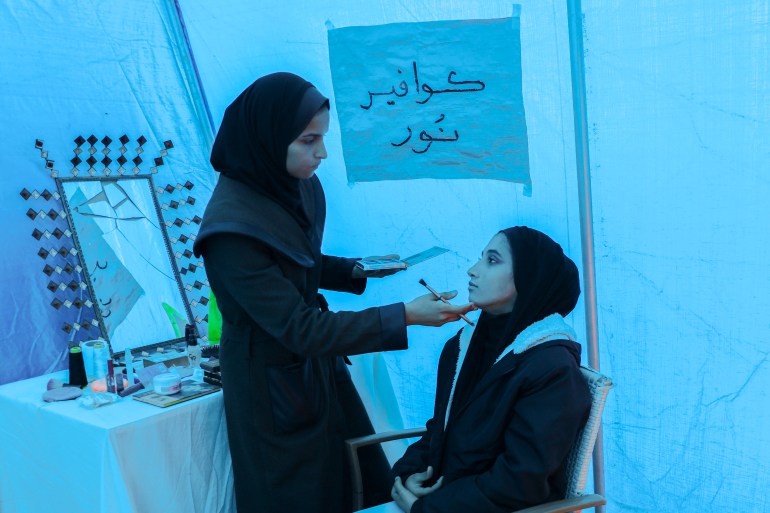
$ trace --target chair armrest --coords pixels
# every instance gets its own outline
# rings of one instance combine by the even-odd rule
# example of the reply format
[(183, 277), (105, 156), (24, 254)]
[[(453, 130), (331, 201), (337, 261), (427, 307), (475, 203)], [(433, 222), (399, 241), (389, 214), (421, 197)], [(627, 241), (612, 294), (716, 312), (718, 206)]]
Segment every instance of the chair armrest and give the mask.
[(353, 495), (353, 511), (359, 511), (363, 506), (363, 488), (360, 465), (357, 452), (359, 448), (394, 440), (422, 436), (426, 431), (425, 427), (416, 428), (384, 432), (345, 440), (348, 459), (350, 463)]
[(606, 504), (606, 500), (603, 496), (596, 494), (588, 494), (566, 499), (558, 500), (517, 511), (514, 513), (568, 513), (589, 508), (592, 508)]
[(350, 450), (357, 450), (358, 448), (394, 440), (422, 436), (426, 431), (425, 427), (416, 428), (391, 431), (373, 434), (346, 440), (346, 444)]

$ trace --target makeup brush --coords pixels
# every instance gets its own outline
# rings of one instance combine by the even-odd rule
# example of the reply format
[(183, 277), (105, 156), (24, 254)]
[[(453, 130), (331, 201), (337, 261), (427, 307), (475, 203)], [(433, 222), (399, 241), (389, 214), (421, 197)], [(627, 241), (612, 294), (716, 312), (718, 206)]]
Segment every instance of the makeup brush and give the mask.
[[(424, 279), (419, 279), (419, 283), (429, 290), (436, 298), (446, 304), (451, 304), (447, 300), (426, 283)], [(461, 318), (471, 326), (475, 326), (475, 323), (462, 314), (459, 314), (460, 318)]]

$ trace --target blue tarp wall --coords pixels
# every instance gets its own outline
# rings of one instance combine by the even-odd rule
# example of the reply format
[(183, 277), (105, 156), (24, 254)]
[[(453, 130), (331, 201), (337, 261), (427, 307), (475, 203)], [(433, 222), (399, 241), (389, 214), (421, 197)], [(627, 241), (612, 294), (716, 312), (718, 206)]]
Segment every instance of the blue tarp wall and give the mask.
[[(770, 172), (770, 4), (766, 1), (653, 2), (584, 0), (583, 15), (601, 369), (617, 381), (603, 417), (607, 512), (664, 512), (769, 511), (770, 449), (769, 420), (770, 269), (764, 252), (770, 247)], [(133, 159), (140, 135), (146, 137), (144, 172), (169, 139), (175, 144), (154, 176), (156, 187), (194, 182), (194, 189), (167, 193), (197, 200), (165, 211), (171, 237), (192, 234), (216, 178), (207, 161), (213, 133), (202, 91), (216, 126), (229, 102), (256, 77), (279, 69), (300, 73), (331, 97), (333, 90), (327, 43), (327, 22), (336, 27), (439, 20), (510, 17), (512, 3), (494, 0), (384, 2), (372, 0), (254, 2), (179, 0), (201, 81), (196, 78), (175, 2), (143, 0), (120, 4), (89, 1), (0, 1), (0, 130), (2, 173), (0, 216), (6, 236), (0, 261), (1, 299), (0, 384), (65, 368), (67, 344), (95, 336), (80, 324), (88, 315), (84, 308), (51, 305), (55, 298), (73, 301), (78, 292), (77, 275), (66, 270), (68, 237), (52, 235), (68, 227), (56, 212), (52, 173), (69, 174), (76, 136), (127, 137)], [(360, 299), (330, 294), (333, 309), (353, 309), (412, 298), (424, 292), (416, 281), (422, 277), (439, 289), (465, 289), (465, 273), (489, 238), (500, 228), (525, 223), (551, 234), (579, 264), (581, 259), (566, 2), (521, 0), (522, 85), (527, 125), (532, 196), (525, 196), (521, 184), (488, 180), (417, 180), (348, 184), (337, 117), (333, 115), (328, 144), (330, 156), (318, 171), (330, 204), (324, 250), (332, 254), (356, 256), (397, 252), (405, 256), (437, 244), (451, 252), (386, 280), (374, 281)], [(431, 412), (436, 359), (444, 340), (458, 328), (456, 324), (439, 329), (411, 328), (409, 351), (358, 357), (353, 371), (378, 428), (421, 425)], [(183, 276), (200, 330), (206, 333), (205, 287), (192, 286), (204, 279), (199, 269)], [(568, 320), (582, 334), (585, 326), (583, 303)], [(176, 265), (191, 265), (182, 253)]]

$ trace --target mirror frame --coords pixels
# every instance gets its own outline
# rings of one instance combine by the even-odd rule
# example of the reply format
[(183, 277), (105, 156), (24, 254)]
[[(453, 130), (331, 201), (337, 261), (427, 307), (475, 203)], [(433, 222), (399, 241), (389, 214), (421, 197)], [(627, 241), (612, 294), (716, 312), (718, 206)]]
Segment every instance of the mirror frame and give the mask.
[[(155, 185), (151, 174), (139, 174), (134, 176), (126, 175), (112, 176), (54, 177), (56, 186), (61, 198), (62, 204), (67, 215), (67, 221), (77, 253), (77, 258), (83, 270), (83, 275), (94, 306), (94, 312), (99, 324), (99, 329), (101, 336), (107, 343), (113, 358), (121, 358), (122, 356), (113, 352), (111, 341), (103, 318), (101, 309), (95, 291), (91, 274), (84, 260), (84, 255), (69, 203), (69, 198), (64, 189), (64, 184), (72, 182), (118, 182), (128, 180), (146, 180), (155, 210), (156, 217), (159, 223), (167, 257), (184, 306), (184, 312), (188, 324), (196, 325), (185, 289), (181, 279), (180, 273), (171, 248), (165, 222), (155, 190)], [(130, 348), (132, 352), (143, 351), (184, 341), (184, 333), (178, 337)]]

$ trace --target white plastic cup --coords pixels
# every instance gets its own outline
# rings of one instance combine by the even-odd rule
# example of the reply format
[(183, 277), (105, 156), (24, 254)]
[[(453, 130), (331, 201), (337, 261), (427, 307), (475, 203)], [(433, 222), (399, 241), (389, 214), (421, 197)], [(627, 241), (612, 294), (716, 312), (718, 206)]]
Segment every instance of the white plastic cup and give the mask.
[(94, 345), (98, 342), (104, 342), (99, 340), (80, 341), (80, 346), (83, 354), (84, 364), (87, 378), (89, 382), (93, 381), (95, 379), (94, 356)]
[(94, 346), (93, 359), (94, 379), (106, 378), (108, 371), (108, 364), (107, 362), (110, 358), (110, 353), (106, 342), (101, 340), (96, 340)]

